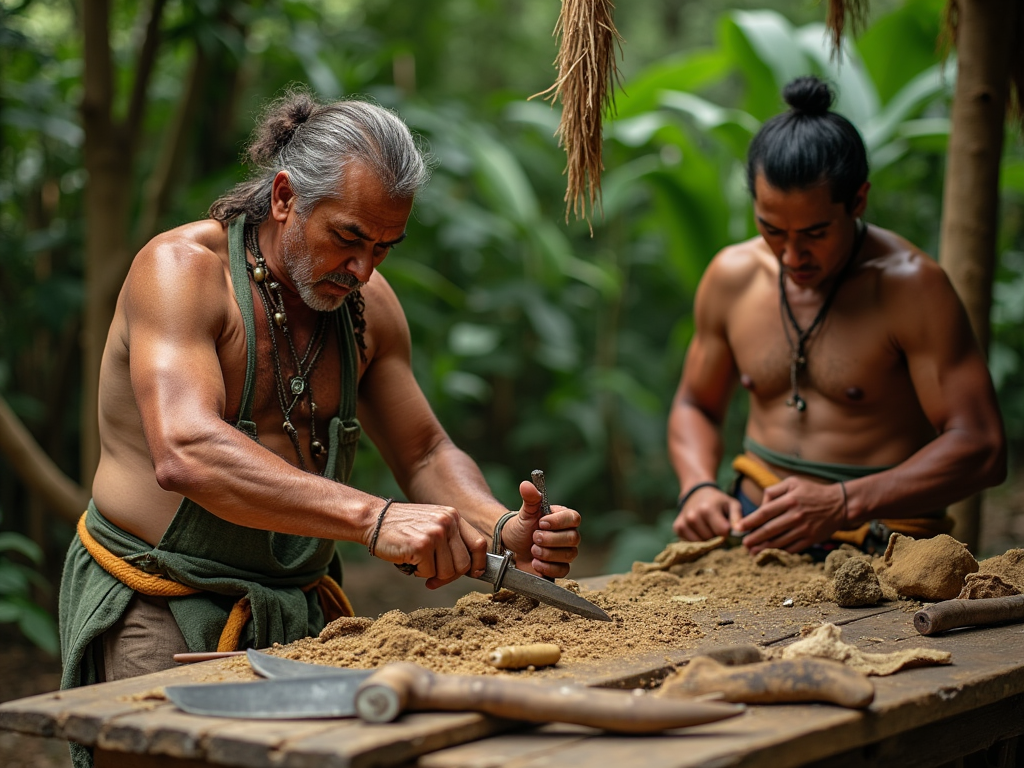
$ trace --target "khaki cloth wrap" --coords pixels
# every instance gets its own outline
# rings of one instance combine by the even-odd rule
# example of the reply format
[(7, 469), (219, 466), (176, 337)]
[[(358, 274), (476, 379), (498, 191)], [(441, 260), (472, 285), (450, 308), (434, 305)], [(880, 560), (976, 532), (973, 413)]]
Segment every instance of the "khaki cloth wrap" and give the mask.
[[(185, 497), (156, 548), (107, 521), (92, 502), (81, 520), (65, 561), (60, 593), (59, 622), (63, 668), (61, 687), (65, 689), (97, 682), (97, 669), (87, 648), (122, 616), (134, 592), (168, 597), (168, 606), (192, 652), (268, 646), (318, 634), (329, 620), (354, 613), (339, 585), (342, 579), (341, 564), (333, 541), (248, 528), (225, 521)], [(361, 428), (356, 417), (357, 366), (354, 333), (347, 304), (334, 313), (341, 355), (341, 406), (329, 424), (328, 457), (324, 475), (344, 484), (350, 476)], [(256, 440), (256, 424), (251, 420), (256, 370), (255, 313), (247, 272), (243, 233), (244, 216), (229, 224), (230, 273), (247, 335), (247, 368), (237, 428)], [(71, 751), (76, 767), (92, 764), (88, 751), (80, 747)]]
[[(883, 519), (879, 521), (892, 531), (918, 538), (929, 538), (952, 530), (953, 520), (944, 514), (940, 516), (931, 516), (901, 519)], [(738, 473), (750, 479), (762, 490), (781, 481), (771, 470), (744, 454), (740, 454), (732, 462), (733, 469)], [(834, 532), (830, 538), (835, 541), (862, 547), (871, 529), (871, 523), (867, 522), (854, 529)], [(835, 478), (835, 471), (840, 465), (828, 465), (832, 471), (827, 479), (839, 480), (867, 476), (859, 467), (855, 475), (847, 478)], [(803, 474), (813, 474), (813, 463), (808, 462)], [(751, 441), (747, 440), (745, 444), (749, 449)]]

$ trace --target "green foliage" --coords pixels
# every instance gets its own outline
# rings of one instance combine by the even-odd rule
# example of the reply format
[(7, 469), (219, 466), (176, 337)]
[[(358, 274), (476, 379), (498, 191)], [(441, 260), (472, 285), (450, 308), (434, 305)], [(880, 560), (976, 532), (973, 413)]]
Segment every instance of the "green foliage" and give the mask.
[(16, 624), (21, 633), (33, 643), (49, 653), (56, 655), (59, 651), (59, 641), (55, 622), (48, 612), (32, 600), (32, 587), (47, 589), (46, 580), (33, 568), (18, 561), (23, 559), (37, 566), (43, 562), (43, 552), (33, 541), (17, 533), (11, 532), (0, 532), (0, 624)]
[[(440, 160), (433, 181), (417, 200), (407, 239), (381, 267), (402, 301), (412, 330), (416, 377), (454, 441), (477, 459), (499, 498), (515, 508), (518, 482), (543, 467), (552, 498), (581, 510), (587, 542), (617, 541), (609, 568), (620, 570), (671, 537), (672, 503), (679, 490), (665, 451), (665, 422), (693, 328), (692, 296), (707, 263), (720, 248), (754, 234), (743, 163), (748, 141), (762, 121), (781, 110), (780, 86), (797, 74), (819, 72), (837, 84), (840, 107), (865, 134), (873, 166), (870, 217), (936, 254), (949, 97), (956, 65), (937, 60), (941, 0), (897, 1), (833, 62), (824, 41), (820, 10), (778, 0), (786, 15), (742, 1), (723, 13), (713, 5), (621, 3), (616, 13), (627, 45), (616, 116), (606, 121), (604, 207), (591, 233), (585, 223), (564, 221), (565, 155), (555, 142), (558, 110), (528, 96), (551, 85), (556, 6), (547, 0), (317, 0), (174, 0), (168, 3), (135, 175), (139, 219), (198, 53), (207, 68), (161, 227), (169, 227), (200, 217), (217, 195), (245, 174), (237, 156), (259, 107), (291, 83), (309, 84), (323, 99), (365, 94), (399, 111)], [(78, 110), (82, 89), (81, 43), (70, 6), (57, 0), (36, 0), (15, 7), (0, 0), (3, 84), (0, 98), (0, 316), (0, 391), (72, 476), (77, 462), (78, 336), (83, 308), (81, 249), (85, 186)], [(1024, 346), (1019, 299), (1024, 272), (1024, 163), (1017, 148), (1008, 150), (1003, 264), (997, 287), (992, 362), (1012, 438), (1024, 438)], [(149, 4), (121, 0), (113, 5), (112, 42), (119, 94), (124, 101), (134, 77), (135, 49)], [(401, 495), (381, 457), (366, 442), (352, 483), (381, 495)], [(738, 396), (726, 428), (727, 451), (737, 447), (747, 406)], [(24, 492), (0, 491), (6, 509), (22, 509)]]

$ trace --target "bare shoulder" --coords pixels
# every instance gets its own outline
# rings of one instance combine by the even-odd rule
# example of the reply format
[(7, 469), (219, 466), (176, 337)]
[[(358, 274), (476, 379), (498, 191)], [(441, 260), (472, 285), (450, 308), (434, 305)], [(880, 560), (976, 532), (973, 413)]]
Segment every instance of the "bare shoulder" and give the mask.
[(949, 354), (967, 349), (972, 345), (973, 335), (965, 308), (945, 271), (932, 257), (904, 238), (888, 230), (872, 227), (866, 257), (861, 267), (874, 283), (879, 308), (883, 313), (894, 343), (907, 354), (924, 351), (930, 354), (939, 351)]
[(390, 353), (409, 354), (411, 347), (410, 332), (403, 308), (393, 288), (387, 280), (379, 271), (374, 270), (369, 281), (361, 290), (365, 306), (364, 315), (366, 326), (367, 360), (371, 362), (376, 358)]
[(778, 273), (777, 261), (761, 237), (756, 238), (726, 247), (715, 255), (703, 275), (695, 297), (695, 316), (698, 332), (724, 333), (729, 323), (729, 316), (757, 286), (763, 286), (774, 280)]
[(702, 289), (734, 295), (743, 292), (758, 277), (777, 271), (777, 262), (762, 238), (758, 237), (728, 246), (717, 253), (713, 258), (705, 272), (701, 282)]
[(862, 267), (873, 272), (879, 281), (887, 303), (898, 304), (913, 296), (917, 297), (916, 305), (921, 307), (921, 299), (926, 298), (928, 302), (959, 301), (945, 272), (936, 260), (905, 238), (891, 231), (872, 226), (870, 230), (870, 242)]
[(230, 278), (226, 227), (217, 221), (204, 220), (175, 228), (156, 236), (141, 249), (132, 262), (121, 297), (127, 311), (137, 310), (177, 308), (177, 312), (186, 313), (198, 312), (205, 315), (224, 306), (223, 299), (230, 297)]

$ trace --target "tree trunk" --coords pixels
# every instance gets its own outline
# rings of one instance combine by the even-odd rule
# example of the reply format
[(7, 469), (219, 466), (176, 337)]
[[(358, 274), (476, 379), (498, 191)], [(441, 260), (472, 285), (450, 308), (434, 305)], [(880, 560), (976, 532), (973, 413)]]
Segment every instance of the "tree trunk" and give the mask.
[(153, 0), (150, 17), (135, 69), (135, 78), (125, 121), (114, 119), (114, 68), (110, 40), (110, 0), (82, 0), (83, 13), (84, 63), (82, 113), (85, 136), (83, 154), (88, 180), (85, 208), (85, 316), (82, 336), (83, 362), (81, 445), (81, 483), (89, 489), (99, 457), (98, 415), (98, 382), (101, 359), (119, 291), (133, 255), (129, 238), (135, 150), (141, 129), (147, 90), (158, 47), (160, 22), (165, 0)]
[(8, 460), (22, 481), (49, 507), (57, 511), (64, 520), (74, 524), (87, 506), (89, 493), (70, 480), (40, 448), (35, 440), (10, 409), (4, 400), (0, 397), (0, 451)]
[[(952, 111), (952, 121), (943, 204), (939, 261), (946, 271), (966, 308), (974, 331), (983, 350), (987, 353), (990, 331), (989, 317), (996, 260), (999, 202), (999, 177), (1008, 91), (1011, 32), (1017, 24), (1021, 4), (1015, 0), (958, 0), (957, 47), (958, 72)], [(952, 506), (951, 512), (956, 522), (954, 534), (977, 554), (979, 541), (981, 496), (977, 495)]]

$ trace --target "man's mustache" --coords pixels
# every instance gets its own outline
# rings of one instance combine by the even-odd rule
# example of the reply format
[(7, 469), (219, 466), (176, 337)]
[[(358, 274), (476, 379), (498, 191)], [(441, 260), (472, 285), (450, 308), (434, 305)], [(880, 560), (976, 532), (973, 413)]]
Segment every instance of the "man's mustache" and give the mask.
[(346, 273), (330, 273), (320, 278), (319, 282), (331, 282), (354, 291), (360, 290), (366, 283), (360, 281), (353, 275)]

